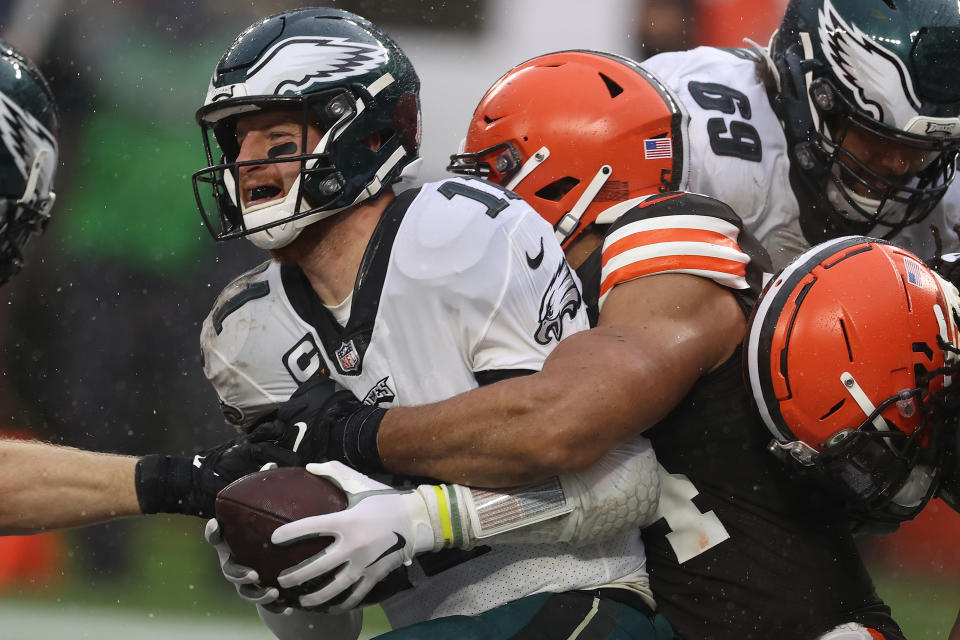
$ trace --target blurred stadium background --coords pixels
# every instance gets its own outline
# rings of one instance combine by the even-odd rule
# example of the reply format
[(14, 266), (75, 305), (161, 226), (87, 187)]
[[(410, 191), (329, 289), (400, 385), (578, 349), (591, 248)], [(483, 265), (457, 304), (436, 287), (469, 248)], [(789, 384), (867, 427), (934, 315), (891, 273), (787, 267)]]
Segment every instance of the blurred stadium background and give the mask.
[[(51, 82), (62, 111), (61, 159), (54, 219), (46, 238), (30, 248), (30, 268), (0, 292), (0, 426), (4, 433), (123, 453), (185, 452), (220, 441), (227, 433), (198, 362), (199, 324), (216, 295), (229, 278), (262, 259), (248, 243), (213, 244), (195, 211), (189, 177), (203, 162), (199, 132), (193, 121), (215, 62), (240, 30), (258, 18), (299, 4), (293, 2), (206, 0), (0, 0), (0, 34), (38, 62)], [(565, 48), (604, 49), (639, 59), (658, 51), (706, 43), (736, 47), (744, 34), (765, 44), (786, 0), (449, 0), (345, 0), (326, 3), (361, 13), (385, 27), (409, 54), (422, 77), (424, 180), (440, 177), (485, 89), (511, 66), (540, 53)], [(266, 638), (270, 635), (220, 576), (215, 557), (202, 540), (202, 523), (186, 517), (155, 517), (57, 534), (0, 540), (0, 637), (5, 639), (50, 638)], [(945, 638), (960, 605), (960, 517), (937, 502), (896, 535), (863, 540), (878, 586), (911, 638)], [(379, 610), (371, 610), (365, 636), (387, 628)]]

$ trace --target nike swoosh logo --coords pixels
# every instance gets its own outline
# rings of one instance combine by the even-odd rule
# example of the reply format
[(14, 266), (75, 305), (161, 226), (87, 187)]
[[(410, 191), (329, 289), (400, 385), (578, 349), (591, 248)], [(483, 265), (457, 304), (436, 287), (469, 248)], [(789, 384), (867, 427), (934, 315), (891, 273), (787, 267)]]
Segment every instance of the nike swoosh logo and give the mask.
[(299, 422), (293, 425), (299, 429), (298, 433), (295, 439), (292, 449), (293, 452), (298, 452), (298, 449), (305, 435), (307, 430), (307, 426), (305, 422)]
[(366, 566), (369, 567), (378, 562), (385, 557), (394, 552), (403, 549), (406, 543), (405, 537), (396, 532), (393, 533), (397, 536), (397, 542), (386, 550), (377, 558)]
[(536, 256), (532, 258), (527, 254), (525, 253), (526, 260), (528, 265), (531, 269), (535, 270), (539, 267), (542, 262), (545, 253), (544, 246), (544, 241), (542, 237), (540, 239), (540, 251)]
[(201, 468), (202, 466), (202, 462), (205, 458), (207, 456), (201, 456), (197, 454), (195, 454), (193, 461), (193, 466), (197, 468)]

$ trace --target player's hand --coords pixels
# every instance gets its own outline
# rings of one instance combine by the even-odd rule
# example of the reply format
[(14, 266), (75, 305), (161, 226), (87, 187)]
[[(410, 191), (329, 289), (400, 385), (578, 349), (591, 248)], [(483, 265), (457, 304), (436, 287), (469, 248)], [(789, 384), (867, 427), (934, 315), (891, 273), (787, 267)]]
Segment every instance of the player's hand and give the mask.
[(175, 513), (205, 517), (213, 517), (216, 494), (232, 481), (259, 470), (268, 462), (283, 466), (295, 466), (299, 464), (297, 456), (288, 450), (269, 442), (256, 442), (243, 434), (217, 446), (197, 453), (192, 456), (173, 456), (153, 454), (142, 457), (136, 465), (136, 488), (142, 513)]
[(301, 607), (317, 607), (338, 598), (337, 604), (328, 608), (331, 613), (343, 612), (357, 606), (376, 584), (394, 570), (411, 563), (415, 554), (435, 550), (435, 538), (426, 503), (417, 491), (399, 491), (372, 479), (338, 462), (306, 465), (309, 472), (329, 479), (346, 492), (349, 506), (343, 511), (304, 518), (278, 527), (271, 536), (272, 543), (281, 545), (312, 537), (329, 536), (335, 539), (324, 551), (297, 565), (279, 573), (278, 582), (284, 588), (298, 586), (322, 576), (331, 581), (322, 588), (299, 597)]
[(384, 470), (376, 448), (376, 433), (385, 410), (359, 401), (350, 393), (325, 376), (316, 376), (299, 387), (287, 402), (278, 409), (275, 419), (257, 426), (250, 435), (253, 442), (269, 442), (298, 454), (300, 465), (331, 460), (338, 460), (368, 472), (379, 472)]
[(289, 614), (293, 609), (280, 601), (279, 589), (268, 586), (260, 586), (258, 574), (256, 570), (237, 563), (233, 558), (229, 547), (223, 539), (217, 519), (210, 519), (206, 524), (204, 536), (207, 542), (214, 547), (218, 555), (222, 572), (225, 578), (234, 585), (239, 596), (245, 600), (275, 613)]
[(329, 446), (329, 431), (324, 417), (331, 404), (343, 398), (355, 399), (350, 392), (341, 390), (334, 381), (324, 375), (317, 375), (301, 385), (291, 397), (276, 412), (275, 419), (263, 422), (250, 432), (250, 439), (255, 442), (271, 442), (297, 454), (301, 466), (308, 463), (326, 460)]

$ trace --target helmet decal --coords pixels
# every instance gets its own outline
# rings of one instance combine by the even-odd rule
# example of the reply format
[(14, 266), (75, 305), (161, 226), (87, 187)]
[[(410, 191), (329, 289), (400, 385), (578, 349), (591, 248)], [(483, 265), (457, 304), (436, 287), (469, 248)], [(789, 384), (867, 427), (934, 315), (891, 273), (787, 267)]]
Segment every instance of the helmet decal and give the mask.
[[(825, 0), (823, 8), (819, 13), (819, 32), (824, 54), (836, 77), (849, 89), (860, 108), (868, 115), (876, 120), (893, 126), (907, 122), (919, 113), (920, 101), (915, 92), (909, 72), (901, 59), (885, 48), (855, 25), (847, 23), (835, 9), (831, 0)], [(899, 83), (890, 82), (894, 78), (899, 78)]]
[(250, 94), (279, 95), (290, 92), (299, 93), (316, 81), (331, 82), (365, 74), (387, 62), (387, 51), (383, 46), (352, 41), (345, 37), (329, 37), (317, 36), (289, 38), (278, 43), (266, 51), (258, 63), (251, 67), (246, 80)]
[[(6, 148), (20, 173), (26, 180), (31, 172), (31, 166), (38, 153), (43, 150), (55, 153), (57, 145), (52, 133), (32, 115), (0, 91), (0, 139)], [(52, 175), (46, 175), (42, 181), (48, 183), (52, 179)]]

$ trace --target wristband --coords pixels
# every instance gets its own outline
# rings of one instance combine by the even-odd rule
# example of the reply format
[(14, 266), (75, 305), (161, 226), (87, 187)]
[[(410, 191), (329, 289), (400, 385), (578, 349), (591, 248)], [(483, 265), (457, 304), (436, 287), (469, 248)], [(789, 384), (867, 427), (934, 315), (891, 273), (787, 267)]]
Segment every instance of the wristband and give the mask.
[(382, 419), (387, 410), (374, 405), (362, 405), (341, 421), (340, 425), (331, 431), (331, 438), (333, 442), (333, 450), (343, 454), (340, 459), (355, 469), (364, 473), (382, 473), (387, 471), (381, 460), (377, 444), (377, 437)]
[[(186, 458), (157, 454), (151, 454), (138, 459), (135, 470), (135, 483), (138, 501), (142, 514), (161, 513), (196, 513), (186, 498), (190, 497), (192, 486), (192, 462)], [(212, 509), (209, 514), (203, 514), (212, 517)]]

